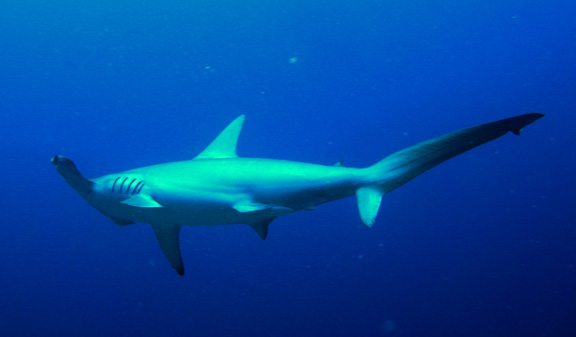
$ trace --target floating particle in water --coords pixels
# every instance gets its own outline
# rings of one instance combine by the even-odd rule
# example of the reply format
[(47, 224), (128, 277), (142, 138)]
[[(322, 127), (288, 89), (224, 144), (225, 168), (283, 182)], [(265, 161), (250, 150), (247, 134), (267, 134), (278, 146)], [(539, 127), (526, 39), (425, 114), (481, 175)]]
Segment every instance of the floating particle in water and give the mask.
[(293, 57), (289, 59), (289, 63), (290, 63), (292, 64), (297, 62), (298, 60), (298, 58), (297, 57)]
[(393, 320), (387, 320), (382, 323), (380, 328), (382, 332), (386, 334), (390, 334), (396, 331), (397, 329), (397, 325), (395, 321)]

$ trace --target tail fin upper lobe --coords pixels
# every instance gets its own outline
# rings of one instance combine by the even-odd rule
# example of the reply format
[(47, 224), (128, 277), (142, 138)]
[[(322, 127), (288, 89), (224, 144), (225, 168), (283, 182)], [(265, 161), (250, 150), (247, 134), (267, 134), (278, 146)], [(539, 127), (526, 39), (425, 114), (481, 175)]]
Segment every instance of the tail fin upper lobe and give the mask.
[(368, 169), (371, 180), (376, 182), (360, 188), (357, 192), (358, 204), (361, 217), (364, 223), (369, 227), (373, 224), (380, 205), (380, 200), (383, 195), (406, 183), (422, 173), (447, 160), (469, 150), (500, 137), (509, 132), (519, 135), (522, 128), (545, 116), (539, 113), (530, 113), (460, 130), (446, 135), (431, 139), (399, 151), (385, 158)]

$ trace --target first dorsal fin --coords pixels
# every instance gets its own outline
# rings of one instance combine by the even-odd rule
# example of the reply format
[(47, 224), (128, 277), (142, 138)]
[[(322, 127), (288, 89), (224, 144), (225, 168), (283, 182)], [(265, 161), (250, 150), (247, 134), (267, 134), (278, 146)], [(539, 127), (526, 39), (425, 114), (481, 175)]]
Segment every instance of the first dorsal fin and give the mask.
[(238, 138), (241, 131), (245, 116), (241, 115), (228, 125), (207, 148), (206, 148), (194, 159), (203, 159), (226, 158), (237, 158), (236, 149)]

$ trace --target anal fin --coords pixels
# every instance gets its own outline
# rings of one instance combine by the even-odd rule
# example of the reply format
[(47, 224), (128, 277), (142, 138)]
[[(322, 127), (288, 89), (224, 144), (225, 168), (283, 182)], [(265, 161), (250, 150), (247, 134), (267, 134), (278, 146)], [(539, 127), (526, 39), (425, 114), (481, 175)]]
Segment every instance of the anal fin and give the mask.
[(368, 227), (372, 227), (378, 214), (379, 209), (384, 192), (376, 186), (366, 186), (359, 188), (356, 192), (357, 200), (360, 216), (364, 224)]
[(184, 268), (181, 255), (179, 238), (179, 234), (181, 226), (180, 225), (160, 224), (151, 224), (159, 244), (165, 256), (170, 264), (179, 275), (184, 275)]

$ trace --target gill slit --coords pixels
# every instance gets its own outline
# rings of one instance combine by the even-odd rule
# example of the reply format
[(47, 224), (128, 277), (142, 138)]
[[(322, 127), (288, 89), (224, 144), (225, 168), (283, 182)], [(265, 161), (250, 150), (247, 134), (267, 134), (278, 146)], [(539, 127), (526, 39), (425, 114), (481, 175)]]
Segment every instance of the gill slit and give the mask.
[(126, 177), (122, 182), (120, 186), (120, 188), (119, 192), (122, 193), (123, 187), (125, 182), (127, 181), (128, 177)]
[(115, 192), (115, 187), (117, 182), (120, 178), (121, 177), (117, 177), (113, 184), (112, 188), (112, 192)]

